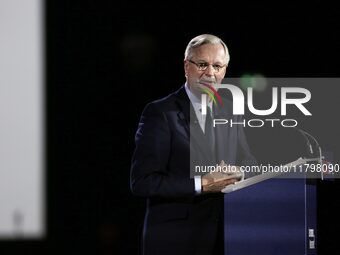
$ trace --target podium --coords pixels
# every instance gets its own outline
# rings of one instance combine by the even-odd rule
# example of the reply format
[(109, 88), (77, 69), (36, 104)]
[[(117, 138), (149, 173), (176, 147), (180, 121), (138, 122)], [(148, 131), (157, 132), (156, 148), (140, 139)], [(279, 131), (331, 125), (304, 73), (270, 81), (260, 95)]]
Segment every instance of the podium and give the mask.
[(278, 178), (261, 178), (252, 184), (250, 178), (247, 185), (240, 183), (240, 187), (235, 186), (234, 188), (227, 191), (224, 200), (224, 235), (225, 255), (250, 255), (254, 254), (269, 255), (308, 255), (317, 254), (316, 245), (316, 187), (315, 180), (303, 178), (285, 178), (284, 174)]

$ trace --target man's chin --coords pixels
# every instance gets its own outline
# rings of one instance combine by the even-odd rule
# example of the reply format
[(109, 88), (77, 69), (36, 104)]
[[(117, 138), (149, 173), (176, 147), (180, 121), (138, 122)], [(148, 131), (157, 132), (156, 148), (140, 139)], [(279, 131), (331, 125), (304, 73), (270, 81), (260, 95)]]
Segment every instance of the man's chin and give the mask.
[(190, 90), (195, 94), (200, 96), (202, 94), (206, 94), (206, 92), (204, 92), (204, 90), (211, 86), (212, 88), (215, 84), (215, 83), (211, 81), (207, 82), (199, 81), (197, 82), (196, 82), (190, 86)]

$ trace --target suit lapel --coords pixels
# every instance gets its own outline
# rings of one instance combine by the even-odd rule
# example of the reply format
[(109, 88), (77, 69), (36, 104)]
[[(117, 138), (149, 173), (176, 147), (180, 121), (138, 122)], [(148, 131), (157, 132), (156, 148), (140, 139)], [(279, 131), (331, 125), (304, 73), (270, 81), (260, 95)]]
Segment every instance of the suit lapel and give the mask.
[(191, 150), (190, 154), (195, 153), (196, 155), (198, 150), (203, 157), (204, 156), (206, 162), (210, 162), (214, 158), (214, 153), (208, 149), (205, 136), (200, 126), (197, 118), (191, 103), (186, 93), (184, 86), (177, 91), (177, 99), (176, 101), (179, 108), (178, 117), (179, 121), (184, 127), (190, 140), (190, 150)]
[(185, 129), (187, 137), (190, 137), (190, 127), (189, 129), (190, 121), (190, 101), (185, 91), (185, 89), (183, 85), (176, 93), (176, 102), (178, 109), (179, 109), (177, 113), (178, 121), (179, 125), (183, 127)]

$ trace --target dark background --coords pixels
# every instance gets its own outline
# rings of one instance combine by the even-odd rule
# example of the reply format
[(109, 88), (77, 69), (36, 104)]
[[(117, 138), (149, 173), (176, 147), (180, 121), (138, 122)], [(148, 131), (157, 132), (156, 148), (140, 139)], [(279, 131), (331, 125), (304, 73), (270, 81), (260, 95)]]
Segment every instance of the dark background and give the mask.
[[(230, 49), (231, 61), (226, 74), (231, 77), (237, 77), (246, 73), (260, 73), (268, 77), (339, 77), (340, 25), (340, 9), (323, 1), (311, 1), (307, 4), (301, 4), (284, 2), (261, 5), (255, 2), (247, 3), (211, 2), (179, 4), (168, 2), (161, 4), (126, 4), (110, 1), (49, 1), (45, 4), (46, 14), (46, 64), (47, 132), (47, 237), (41, 241), (0, 241), (0, 249), (12, 254), (24, 252), (39, 252), (46, 254), (138, 254), (144, 209), (144, 201), (131, 195), (129, 188), (129, 175), (130, 161), (134, 146), (134, 135), (141, 112), (146, 103), (164, 96), (180, 87), (184, 82), (183, 61), (185, 48), (190, 39), (199, 34), (212, 33), (224, 39)], [(339, 191), (338, 181), (324, 182), (318, 181), (318, 254), (328, 254), (336, 250), (336, 238), (333, 234), (339, 227), (336, 222), (340, 211), (337, 207)], [(339, 149), (336, 140), (338, 127), (337, 104), (337, 93), (329, 93), (320, 87), (316, 92), (321, 98), (323, 108), (327, 109), (328, 122), (318, 126), (311, 126), (307, 129), (320, 139), (320, 143), (333, 153), (337, 161)], [(324, 118), (324, 113), (313, 107), (317, 113), (315, 118)]]

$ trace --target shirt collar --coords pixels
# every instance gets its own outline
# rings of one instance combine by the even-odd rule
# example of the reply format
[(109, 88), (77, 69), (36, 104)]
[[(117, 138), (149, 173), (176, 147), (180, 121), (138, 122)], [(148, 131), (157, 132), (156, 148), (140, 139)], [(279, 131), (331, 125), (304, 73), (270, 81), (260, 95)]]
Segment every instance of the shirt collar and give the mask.
[[(185, 83), (185, 89), (190, 101), (191, 101), (192, 104), (194, 108), (199, 110), (200, 108), (201, 110), (201, 98), (197, 97), (193, 92), (192, 94), (192, 90), (191, 92), (187, 83)], [(212, 108), (212, 101), (211, 99), (209, 103), (208, 101), (207, 108), (208, 106), (211, 110)]]

